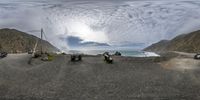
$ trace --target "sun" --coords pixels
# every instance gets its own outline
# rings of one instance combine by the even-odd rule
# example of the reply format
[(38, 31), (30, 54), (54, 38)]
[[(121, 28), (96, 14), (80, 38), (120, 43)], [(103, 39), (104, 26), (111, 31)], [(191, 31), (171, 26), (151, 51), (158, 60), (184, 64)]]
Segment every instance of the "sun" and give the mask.
[(91, 42), (107, 43), (108, 41), (108, 39), (106, 33), (102, 30), (94, 30), (90, 27), (91, 26), (83, 22), (79, 21), (72, 21), (70, 22), (69, 22), (67, 26), (68, 34), (69, 36), (73, 36), (78, 37), (84, 41), (81, 42), (89, 42), (93, 41)]

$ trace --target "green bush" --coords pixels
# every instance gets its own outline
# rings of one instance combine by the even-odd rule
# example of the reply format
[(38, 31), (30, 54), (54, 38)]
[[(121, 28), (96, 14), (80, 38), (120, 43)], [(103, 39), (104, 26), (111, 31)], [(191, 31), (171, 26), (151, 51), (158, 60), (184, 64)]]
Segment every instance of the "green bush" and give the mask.
[(50, 55), (48, 55), (48, 61), (52, 61), (54, 58), (54, 56)]

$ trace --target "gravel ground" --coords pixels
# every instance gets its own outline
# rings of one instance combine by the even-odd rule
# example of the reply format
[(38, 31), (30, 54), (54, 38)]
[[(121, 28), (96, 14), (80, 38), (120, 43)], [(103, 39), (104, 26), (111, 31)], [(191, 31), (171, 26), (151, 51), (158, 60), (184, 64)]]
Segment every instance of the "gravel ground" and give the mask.
[[(70, 62), (70, 57), (67, 55), (62, 55), (56, 56), (54, 60), (50, 62), (43, 62), (38, 59), (34, 59), (31, 65), (27, 64), (30, 55), (24, 54), (18, 54), (16, 55), (9, 55), (6, 58), (0, 59), (0, 100), (200, 100), (200, 66), (197, 64), (194, 69), (192, 68), (187, 68), (183, 70), (177, 70), (166, 68), (165, 64), (169, 63), (172, 65), (170, 61), (159, 62), (155, 62), (153, 58), (142, 58), (120, 57), (114, 57), (114, 64), (108, 64), (103, 61), (103, 57), (99, 56), (88, 57), (83, 57), (83, 61), (79, 62)], [(184, 59), (179, 61), (185, 61)], [(197, 61), (198, 64), (200, 61)]]

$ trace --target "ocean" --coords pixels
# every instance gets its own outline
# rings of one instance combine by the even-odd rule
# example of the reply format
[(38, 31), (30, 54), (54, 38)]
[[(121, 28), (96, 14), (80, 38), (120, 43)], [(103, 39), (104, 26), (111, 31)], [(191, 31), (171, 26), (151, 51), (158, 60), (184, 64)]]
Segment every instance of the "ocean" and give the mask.
[(121, 56), (132, 57), (154, 57), (161, 56), (153, 52), (140, 51), (132, 50), (71, 50), (67, 53), (73, 54), (74, 53), (78, 53), (90, 55), (94, 55), (103, 54), (105, 52), (109, 52), (110, 55), (111, 53), (111, 55), (115, 53), (117, 51), (121, 53), (123, 55)]

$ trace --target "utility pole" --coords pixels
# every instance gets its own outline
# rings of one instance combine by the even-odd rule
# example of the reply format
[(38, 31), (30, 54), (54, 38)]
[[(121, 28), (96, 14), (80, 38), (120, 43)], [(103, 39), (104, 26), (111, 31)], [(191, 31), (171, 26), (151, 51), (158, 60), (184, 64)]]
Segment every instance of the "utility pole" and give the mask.
[(43, 54), (42, 41), (43, 43), (43, 29), (41, 27), (41, 54)]

